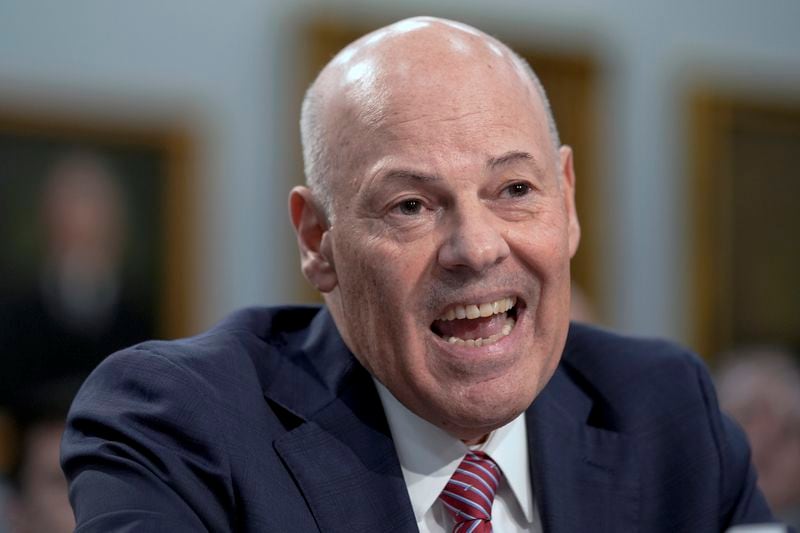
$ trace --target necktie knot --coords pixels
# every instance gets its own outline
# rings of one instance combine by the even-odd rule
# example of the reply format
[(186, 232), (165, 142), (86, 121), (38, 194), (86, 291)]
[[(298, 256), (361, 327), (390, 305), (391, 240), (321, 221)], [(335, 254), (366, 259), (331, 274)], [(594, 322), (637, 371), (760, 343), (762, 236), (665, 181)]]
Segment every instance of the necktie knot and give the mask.
[(501, 475), (499, 468), (489, 456), (479, 451), (475, 452), (469, 451), (445, 487), (439, 498), (445, 507), (453, 517), (455, 521), (453, 532), (486, 533), (491, 532), (491, 511), (494, 498), (499, 485)]

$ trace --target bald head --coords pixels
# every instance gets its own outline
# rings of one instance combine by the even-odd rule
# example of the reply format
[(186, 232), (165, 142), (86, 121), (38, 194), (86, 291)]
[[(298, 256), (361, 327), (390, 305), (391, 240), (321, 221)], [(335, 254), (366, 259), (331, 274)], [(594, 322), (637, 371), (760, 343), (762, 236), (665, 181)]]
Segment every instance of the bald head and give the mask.
[[(571, 148), (558, 146), (543, 93), (522, 61), (500, 42), (468, 26), (437, 19), (415, 17), (369, 34), (344, 49), (323, 70), (310, 89), (303, 111), (303, 130), (309, 187), (297, 185), (289, 195), (289, 211), (297, 237), (303, 275), (322, 293), (342, 339), (360, 363), (409, 410), (465, 442), (475, 442), (516, 417), (527, 408), (552, 375), (563, 350), (569, 322), (569, 264), (581, 237), (574, 201), (574, 174)], [(492, 318), (477, 340), (471, 332), (440, 329), (438, 325), (456, 306), (475, 301), (494, 303), (498, 296), (524, 310), (514, 317)]]
[(476, 92), (483, 91), (483, 99), (489, 99), (503, 88), (525, 93), (530, 109), (509, 109), (510, 113), (534, 113), (543, 124), (553, 150), (551, 155), (556, 158), (560, 143), (555, 123), (544, 90), (535, 74), (526, 62), (501, 42), (474, 28), (457, 22), (429, 17), (416, 17), (401, 21), (373, 32), (348, 45), (328, 63), (306, 93), (301, 113), (301, 130), (306, 180), (329, 220), (334, 215), (332, 184), (347, 178), (347, 171), (357, 165), (365, 147), (358, 140), (380, 134), (385, 135), (398, 105), (423, 111), (427, 107), (452, 106), (454, 114), (469, 113), (470, 109), (459, 110), (459, 101), (476, 102)]

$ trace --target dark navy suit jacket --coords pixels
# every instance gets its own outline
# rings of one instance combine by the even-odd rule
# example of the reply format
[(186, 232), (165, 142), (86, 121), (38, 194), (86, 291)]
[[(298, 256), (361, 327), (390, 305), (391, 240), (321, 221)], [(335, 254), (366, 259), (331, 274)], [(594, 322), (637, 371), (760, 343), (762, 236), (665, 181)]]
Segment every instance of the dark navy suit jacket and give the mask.
[[(189, 531), (360, 532), (417, 531), (416, 524), (388, 426), (372, 379), (345, 346), (326, 309), (296, 307), (249, 309), (236, 313), (209, 332), (187, 340), (146, 343), (114, 354), (100, 365), (83, 386), (72, 407), (62, 447), (62, 459), (80, 532), (139, 531)], [(735, 523), (769, 521), (772, 517), (756, 486), (743, 433), (720, 414), (708, 374), (697, 358), (666, 342), (629, 339), (573, 323), (559, 369), (526, 413), (533, 485), (545, 532), (718, 532)]]

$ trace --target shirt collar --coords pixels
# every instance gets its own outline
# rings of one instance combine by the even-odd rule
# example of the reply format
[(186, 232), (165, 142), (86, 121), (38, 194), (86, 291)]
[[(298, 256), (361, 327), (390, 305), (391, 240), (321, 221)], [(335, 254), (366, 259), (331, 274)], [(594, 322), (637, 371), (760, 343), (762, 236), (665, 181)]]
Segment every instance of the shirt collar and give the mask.
[[(418, 522), (433, 505), (469, 449), (463, 442), (408, 410), (383, 384), (373, 378), (386, 414), (415, 516)], [(485, 443), (471, 449), (484, 451), (497, 463), (526, 517), (530, 523), (533, 519), (533, 506), (525, 418), (523, 413), (509, 423), (492, 432)]]

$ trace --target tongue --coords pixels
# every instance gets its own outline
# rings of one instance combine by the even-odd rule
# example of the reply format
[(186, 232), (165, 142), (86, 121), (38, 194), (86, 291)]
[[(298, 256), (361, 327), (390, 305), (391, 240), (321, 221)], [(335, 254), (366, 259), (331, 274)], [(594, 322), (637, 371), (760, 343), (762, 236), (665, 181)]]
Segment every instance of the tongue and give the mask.
[(501, 333), (502, 329), (506, 322), (507, 317), (507, 313), (501, 313), (486, 317), (471, 319), (458, 319), (447, 321), (435, 321), (432, 328), (437, 333), (444, 338), (447, 339), (454, 337), (464, 340), (483, 338), (488, 338), (493, 335)]

